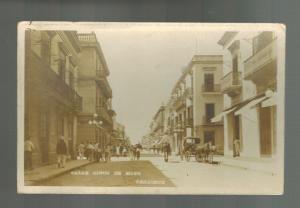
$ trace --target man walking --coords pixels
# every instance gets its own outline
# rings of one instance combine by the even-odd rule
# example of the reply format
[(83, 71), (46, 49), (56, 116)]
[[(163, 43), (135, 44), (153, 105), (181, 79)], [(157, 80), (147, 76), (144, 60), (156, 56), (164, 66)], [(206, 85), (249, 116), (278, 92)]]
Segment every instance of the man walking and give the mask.
[(169, 143), (168, 142), (164, 142), (166, 143), (163, 143), (163, 147), (164, 159), (165, 162), (168, 162), (168, 157), (171, 152), (171, 148)]
[(67, 146), (64, 140), (64, 138), (65, 137), (61, 136), (57, 144), (56, 149), (58, 163), (58, 167), (64, 168), (65, 164), (66, 157), (67, 151)]
[(32, 162), (32, 152), (34, 151), (35, 147), (31, 140), (30, 141), (30, 137), (27, 137), (25, 142), (24, 145), (24, 151), (25, 151), (24, 155), (25, 163), (24, 161), (25, 170), (31, 170), (33, 169)]

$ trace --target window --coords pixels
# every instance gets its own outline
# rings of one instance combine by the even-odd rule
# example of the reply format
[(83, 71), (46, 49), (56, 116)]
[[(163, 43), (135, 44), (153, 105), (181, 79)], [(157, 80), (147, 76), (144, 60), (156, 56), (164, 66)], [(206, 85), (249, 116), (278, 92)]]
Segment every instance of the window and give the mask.
[(214, 91), (214, 74), (210, 73), (208, 73), (204, 75), (204, 89), (206, 92), (210, 92)]
[(210, 123), (210, 121), (215, 115), (215, 104), (213, 103), (207, 103), (209, 104), (205, 104), (205, 109), (206, 117), (205, 115), (206, 121), (206, 122)]

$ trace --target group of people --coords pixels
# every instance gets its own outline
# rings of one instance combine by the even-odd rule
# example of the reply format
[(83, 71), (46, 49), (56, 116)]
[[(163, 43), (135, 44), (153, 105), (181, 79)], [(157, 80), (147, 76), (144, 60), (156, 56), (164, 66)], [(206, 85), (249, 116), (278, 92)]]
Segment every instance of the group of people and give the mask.
[(140, 158), (141, 153), (142, 149), (142, 148), (141, 144), (134, 144), (136, 145), (131, 145), (130, 148), (130, 159), (133, 160), (139, 160)]
[(79, 144), (77, 149), (78, 155), (77, 159), (81, 160), (86, 159), (90, 160), (88, 161), (92, 161), (101, 162), (99, 161), (109, 162), (111, 159), (112, 148), (111, 145), (108, 144), (103, 147), (104, 146), (100, 146), (100, 144), (96, 142), (89, 141), (84, 144), (82, 143)]
[[(32, 141), (30, 137), (28, 137), (25, 139), (24, 148), (24, 168), (26, 171), (31, 170), (33, 170), (32, 157), (32, 155), (36, 148)], [(56, 147), (57, 160), (57, 164), (59, 168), (64, 168), (65, 166), (67, 156), (68, 152), (67, 144), (66, 143), (63, 136), (61, 136), (58, 141)]]
[[(142, 147), (140, 144), (133, 145), (129, 146), (121, 145), (113, 145), (108, 144), (103, 147), (98, 142), (89, 141), (84, 143), (80, 143), (77, 147), (77, 159), (80, 160), (88, 159), (90, 161), (101, 162), (99, 161), (107, 162), (111, 161), (111, 158), (114, 154), (117, 158), (122, 157), (130, 155), (131, 160), (139, 160)], [(64, 168), (65, 166), (68, 154), (68, 146), (63, 136), (59, 137), (56, 147), (57, 160), (57, 164), (58, 168)], [(24, 148), (24, 165), (25, 170), (33, 170), (32, 159), (32, 155), (35, 150), (35, 146), (29, 137), (25, 139)]]
[(112, 149), (113, 153), (118, 157), (116, 158), (122, 157), (126, 157), (128, 153), (127, 147), (122, 145), (116, 145), (118, 146), (114, 146), (113, 151)]

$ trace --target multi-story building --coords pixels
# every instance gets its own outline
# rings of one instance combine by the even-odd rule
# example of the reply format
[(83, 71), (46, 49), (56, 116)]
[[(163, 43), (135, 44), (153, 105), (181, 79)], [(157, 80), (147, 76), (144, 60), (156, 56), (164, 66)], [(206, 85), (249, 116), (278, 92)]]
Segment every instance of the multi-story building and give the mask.
[(115, 120), (117, 119), (113, 119), (113, 132), (112, 145), (116, 146), (117, 145), (124, 145), (126, 142), (126, 137), (125, 126), (120, 123)]
[(82, 143), (90, 140), (99, 142), (102, 147), (111, 142), (113, 131), (113, 117), (115, 113), (112, 109), (112, 91), (109, 83), (107, 79), (109, 72), (102, 50), (95, 34), (96, 33), (84, 33), (82, 34), (78, 34), (79, 43), (82, 50), (79, 57), (78, 83), (77, 86), (79, 95), (82, 97), (82, 111), (79, 116), (78, 129), (79, 133), (78, 138)]
[(192, 72), (188, 66), (183, 72), (181, 76), (176, 83), (172, 91), (171, 98), (169, 102), (170, 109), (168, 118), (168, 122), (169, 128), (172, 133), (171, 134), (174, 141), (172, 144), (174, 151), (177, 153), (181, 152), (182, 148), (183, 138), (187, 136), (194, 136), (193, 115), (193, 76)]
[(151, 125), (150, 129), (151, 127), (152, 136), (157, 143), (161, 140), (163, 135), (164, 135), (165, 129), (164, 123), (165, 121), (165, 106), (163, 105), (161, 106), (160, 106), (158, 110), (155, 114), (153, 118)]
[(240, 158), (250, 158), (254, 159), (271, 158), (276, 154), (277, 149), (276, 142), (276, 93), (277, 56), (276, 47), (276, 38), (274, 32), (267, 32), (226, 32), (218, 42), (224, 49), (224, 75), (222, 79), (221, 88), (224, 95), (224, 111), (213, 119), (213, 121), (218, 121), (224, 118), (224, 134), (225, 142), (224, 147), (225, 155), (231, 157), (236, 156), (235, 145), (237, 139), (240, 151)]
[(193, 74), (193, 97), (194, 131), (194, 135), (197, 137), (203, 138), (203, 142), (212, 142), (212, 144), (216, 146), (219, 153), (223, 153), (224, 140), (223, 137), (223, 122), (218, 122), (214, 123), (210, 120), (218, 113), (222, 112), (223, 108), (223, 96), (221, 92), (220, 85), (222, 75), (223, 71), (223, 56), (219, 55), (207, 55), (203, 56), (194, 56), (191, 63), (190, 67)]
[(74, 149), (77, 141), (77, 118), (82, 106), (82, 98), (77, 94), (78, 66), (78, 58), (81, 48), (76, 33), (72, 31), (34, 31), (28, 30), (25, 34), (25, 91), (25, 137), (29, 137), (35, 145), (35, 150), (33, 154), (33, 161), (34, 165), (41, 165), (54, 162), (56, 158), (56, 145), (59, 138), (63, 136), (68, 146), (69, 155), (74, 156)]
[(220, 82), (222, 75), (222, 68), (223, 60), (221, 55), (195, 55), (192, 59), (188, 66), (183, 71), (181, 76), (176, 83), (171, 93), (171, 97), (164, 109), (165, 115), (165, 123), (164, 127), (166, 131), (161, 132), (168, 135), (173, 151), (177, 153), (181, 152), (183, 145), (183, 141), (184, 137), (197, 137), (201, 138), (202, 143), (212, 142), (216, 146), (219, 153), (223, 154), (223, 126), (222, 122), (213, 123), (210, 119), (223, 110), (223, 96), (220, 89)]

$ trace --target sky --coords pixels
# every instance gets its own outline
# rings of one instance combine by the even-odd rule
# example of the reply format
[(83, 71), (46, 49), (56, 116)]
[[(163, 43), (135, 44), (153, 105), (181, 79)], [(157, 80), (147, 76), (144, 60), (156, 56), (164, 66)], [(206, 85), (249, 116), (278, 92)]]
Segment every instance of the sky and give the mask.
[(217, 43), (223, 32), (216, 29), (205, 33), (200, 27), (191, 29), (185, 27), (181, 28), (175, 27), (168, 28), (144, 27), (137, 27), (125, 28), (117, 26), (113, 28), (103, 28), (95, 31), (110, 71), (109, 80), (113, 93), (112, 105), (117, 114), (117, 121), (125, 125), (127, 135), (130, 137), (132, 143), (137, 143), (143, 136), (149, 132), (149, 126), (154, 115), (160, 106), (168, 101), (172, 89), (181, 74), (182, 69), (189, 64), (193, 56), (197, 54), (204, 55), (222, 55), (222, 49)]

